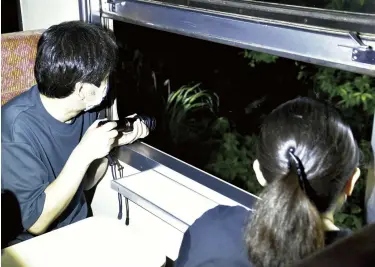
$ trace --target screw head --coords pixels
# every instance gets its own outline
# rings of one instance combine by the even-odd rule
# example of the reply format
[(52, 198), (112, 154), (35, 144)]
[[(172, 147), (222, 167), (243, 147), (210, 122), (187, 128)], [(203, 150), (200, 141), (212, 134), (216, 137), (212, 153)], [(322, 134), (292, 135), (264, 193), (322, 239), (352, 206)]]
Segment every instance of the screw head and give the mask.
[(353, 50), (353, 54), (357, 54), (358, 52), (358, 50)]
[(357, 60), (357, 56), (355, 56), (354, 55), (353, 60)]

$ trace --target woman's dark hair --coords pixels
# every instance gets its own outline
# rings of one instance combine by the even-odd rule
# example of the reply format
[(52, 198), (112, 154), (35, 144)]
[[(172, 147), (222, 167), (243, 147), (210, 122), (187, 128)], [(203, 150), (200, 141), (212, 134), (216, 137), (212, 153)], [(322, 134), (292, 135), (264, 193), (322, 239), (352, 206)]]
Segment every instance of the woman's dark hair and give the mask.
[(76, 82), (91, 83), (100, 86), (101, 82), (105, 79), (116, 66), (118, 48), (114, 36), (112, 32), (94, 24), (90, 24), (80, 21), (71, 21), (52, 26), (43, 33), (38, 43), (36, 59), (34, 71), (40, 93), (51, 98), (64, 98), (73, 93)]
[(308, 98), (297, 98), (281, 105), (268, 115), (261, 128), (257, 154), (261, 172), (268, 184), (261, 194), (254, 208), (254, 213), (247, 226), (246, 237), (249, 259), (255, 267), (281, 267), (288, 266), (323, 247), (325, 239), (321, 217), (321, 213), (327, 212), (334, 206), (359, 162), (359, 149), (349, 126), (343, 122), (338, 112), (332, 107)]

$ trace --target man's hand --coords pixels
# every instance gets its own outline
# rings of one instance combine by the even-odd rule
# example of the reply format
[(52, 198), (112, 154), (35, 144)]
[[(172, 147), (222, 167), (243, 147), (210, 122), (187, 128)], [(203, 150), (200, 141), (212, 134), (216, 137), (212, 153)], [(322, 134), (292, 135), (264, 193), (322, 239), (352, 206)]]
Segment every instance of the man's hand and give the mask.
[(108, 154), (115, 145), (115, 138), (118, 134), (117, 130), (113, 129), (117, 126), (117, 122), (108, 122), (98, 128), (99, 119), (90, 126), (84, 135), (82, 139), (76, 148), (76, 149), (80, 151), (81, 155), (91, 162), (96, 159), (102, 158), (108, 155)]
[[(116, 139), (115, 146), (120, 146), (133, 143), (133, 142), (137, 140), (137, 139), (144, 138), (149, 135), (149, 131), (148, 127), (140, 120), (138, 119), (134, 122), (133, 126), (133, 130), (132, 132), (124, 133), (118, 138)], [(134, 117), (137, 115), (135, 114), (132, 115), (127, 117)]]

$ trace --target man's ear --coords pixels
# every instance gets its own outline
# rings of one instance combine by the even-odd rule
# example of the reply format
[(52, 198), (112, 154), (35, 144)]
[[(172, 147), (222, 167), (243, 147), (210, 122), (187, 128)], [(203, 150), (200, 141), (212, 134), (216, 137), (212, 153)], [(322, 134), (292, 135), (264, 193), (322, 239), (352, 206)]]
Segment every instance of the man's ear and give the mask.
[(85, 99), (86, 98), (90, 99), (95, 95), (98, 88), (98, 87), (93, 84), (89, 83), (85, 83), (80, 82), (76, 83), (75, 88), (76, 91), (81, 100)]
[(77, 82), (75, 85), (75, 92), (81, 101), (82, 100), (83, 100), (85, 96), (84, 89), (83, 91), (83, 86), (84, 84), (80, 82)]
[(258, 160), (256, 160), (258, 159), (254, 160), (253, 165), (253, 169), (256, 175), (258, 181), (260, 185), (265, 186), (267, 185), (267, 182), (264, 177), (260, 169), (260, 165)]
[(346, 184), (344, 193), (348, 196), (352, 196), (351, 195), (354, 189), (354, 187), (359, 178), (361, 173), (359, 168), (356, 168), (353, 174)]

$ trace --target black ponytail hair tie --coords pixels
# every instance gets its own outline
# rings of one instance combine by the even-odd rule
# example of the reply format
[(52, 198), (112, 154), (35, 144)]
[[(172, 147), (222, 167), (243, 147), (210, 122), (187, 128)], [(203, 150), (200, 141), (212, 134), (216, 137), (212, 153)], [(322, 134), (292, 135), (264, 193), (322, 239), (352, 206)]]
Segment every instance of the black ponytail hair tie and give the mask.
[(297, 174), (300, 187), (312, 203), (315, 205), (319, 212), (321, 212), (325, 210), (325, 206), (324, 201), (321, 200), (318, 196), (315, 191), (311, 186), (308, 180), (302, 163), (298, 156), (295, 155), (295, 150), (294, 148), (290, 148), (289, 150), (288, 148), (289, 168), (291, 169)]
[(294, 148), (290, 148), (288, 151), (289, 159), (289, 168), (290, 168), (295, 171), (297, 175), (299, 180), (299, 184), (302, 190), (307, 194), (306, 189), (305, 183), (307, 182), (306, 174), (305, 174), (303, 165), (300, 159), (294, 154), (295, 150)]

